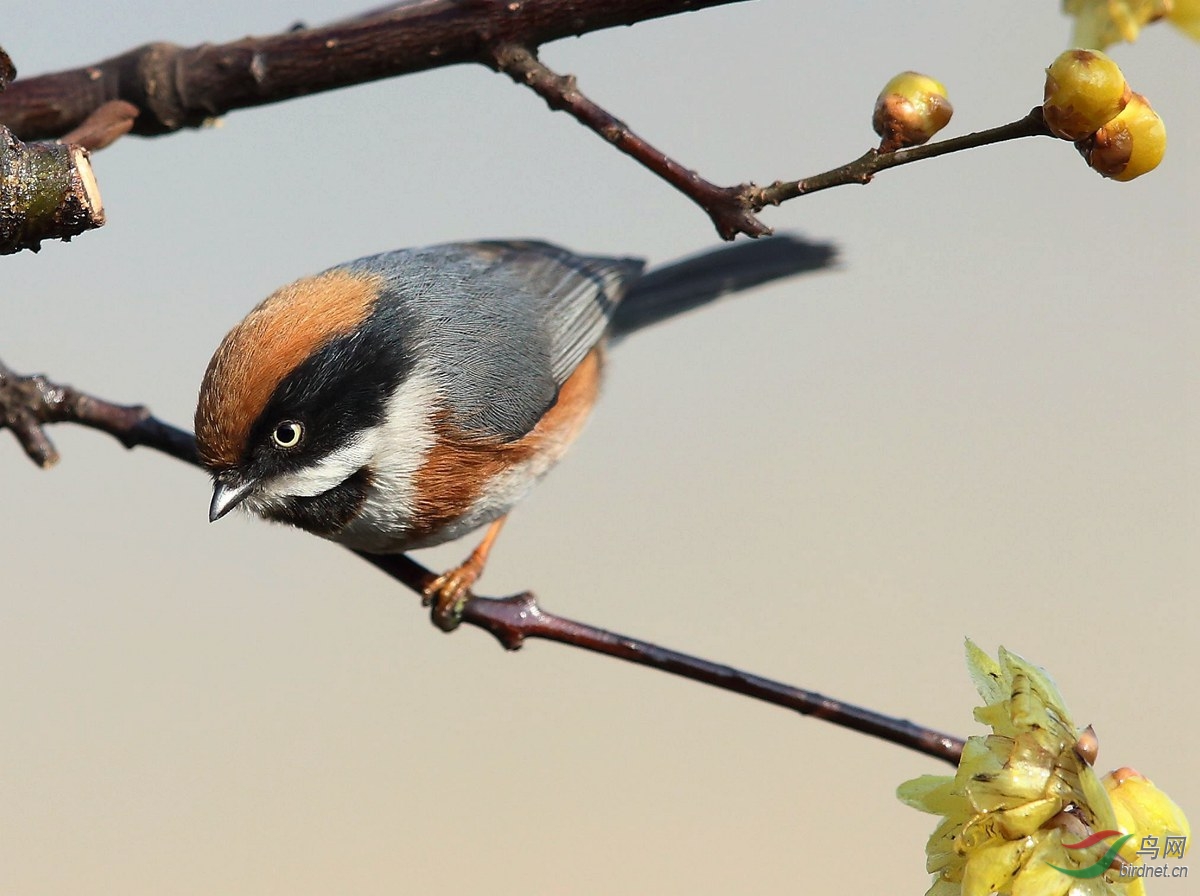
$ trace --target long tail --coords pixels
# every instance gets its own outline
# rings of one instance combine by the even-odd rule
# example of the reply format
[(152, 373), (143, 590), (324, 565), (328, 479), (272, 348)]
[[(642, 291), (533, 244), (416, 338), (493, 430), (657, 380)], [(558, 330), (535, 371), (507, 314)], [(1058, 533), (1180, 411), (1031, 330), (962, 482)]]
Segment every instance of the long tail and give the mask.
[(795, 235), (779, 235), (723, 247), (649, 271), (635, 282), (616, 309), (610, 325), (612, 334), (619, 337), (705, 304), (729, 293), (741, 291), (782, 278), (831, 266), (836, 259), (836, 250), (831, 244), (812, 242)]

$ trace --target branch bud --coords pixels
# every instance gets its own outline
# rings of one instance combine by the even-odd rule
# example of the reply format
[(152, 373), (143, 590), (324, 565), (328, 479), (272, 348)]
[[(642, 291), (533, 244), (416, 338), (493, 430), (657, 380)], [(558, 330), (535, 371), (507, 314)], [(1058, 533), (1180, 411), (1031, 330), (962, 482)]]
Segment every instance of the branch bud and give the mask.
[(1121, 70), (1114, 61), (1101, 52), (1082, 49), (1072, 49), (1060, 54), (1046, 71), (1043, 110), (1046, 124), (1057, 137), (1074, 141), (1085, 139), (1116, 117), (1125, 107), (1131, 96), (1131, 91)]
[(1154, 169), (1161, 161), (1165, 153), (1166, 143), (1165, 125), (1143, 95), (1133, 93), (1129, 102), (1119, 114), (1088, 138), (1076, 144), (1090, 167), (1106, 177), (1123, 182), (1131, 180)]
[(873, 119), (874, 130), (882, 139), (879, 151), (888, 152), (908, 146), (920, 145), (926, 142), (949, 122), (953, 113), (944, 85), (929, 77), (916, 72), (908, 71), (895, 76), (887, 83), (877, 99)]

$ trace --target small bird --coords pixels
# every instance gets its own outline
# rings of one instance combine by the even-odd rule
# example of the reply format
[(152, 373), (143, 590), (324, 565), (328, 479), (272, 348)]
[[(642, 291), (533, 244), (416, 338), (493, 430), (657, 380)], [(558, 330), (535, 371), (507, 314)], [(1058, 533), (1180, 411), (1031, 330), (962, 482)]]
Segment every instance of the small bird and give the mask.
[(425, 593), (439, 615), (454, 614), (481, 572), (507, 514), (561, 458), (596, 402), (607, 345), (630, 333), (733, 292), (834, 263), (833, 247), (794, 236), (778, 236), (718, 249), (646, 272), (640, 259), (580, 256), (547, 243), (526, 241), (456, 243), (395, 251), (353, 261), (285, 286), (263, 301), (225, 337), (208, 366), (199, 393), (195, 430), (200, 458), (215, 480), (208, 518), (213, 522), (240, 505), (269, 520), (284, 522), (366, 553), (394, 553), (437, 545), (488, 525), (485, 536), (466, 561), (434, 580)]

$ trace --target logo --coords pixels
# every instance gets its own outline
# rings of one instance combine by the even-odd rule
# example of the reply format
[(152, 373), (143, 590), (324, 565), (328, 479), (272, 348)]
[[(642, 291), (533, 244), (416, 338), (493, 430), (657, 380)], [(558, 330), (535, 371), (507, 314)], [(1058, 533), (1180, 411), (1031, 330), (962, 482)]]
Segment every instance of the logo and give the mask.
[(1118, 838), (1108, 849), (1100, 859), (1088, 867), (1079, 869), (1072, 869), (1064, 868), (1048, 863), (1054, 868), (1062, 873), (1075, 878), (1086, 879), (1099, 877), (1107, 871), (1125, 843), (1131, 838), (1133, 834), (1122, 834), (1116, 830), (1107, 830), (1094, 833), (1080, 842), (1073, 844), (1063, 844), (1064, 848), (1071, 850), (1082, 850), (1087, 849), (1112, 837)]
[(1136, 854), (1138, 858), (1133, 862), (1118, 860), (1118, 854), (1133, 835), (1114, 830), (1105, 830), (1093, 834), (1076, 844), (1062, 844), (1064, 848), (1071, 850), (1086, 850), (1111, 838), (1117, 838), (1097, 861), (1087, 867), (1078, 869), (1063, 868), (1048, 862), (1055, 870), (1076, 879), (1089, 879), (1099, 877), (1114, 867), (1114, 861), (1118, 866), (1121, 877), (1165, 877), (1186, 878), (1188, 869), (1186, 865), (1152, 865), (1140, 860), (1163, 859), (1182, 859), (1187, 849), (1187, 837), (1180, 835), (1167, 835), (1162, 838), (1153, 835), (1143, 836)]

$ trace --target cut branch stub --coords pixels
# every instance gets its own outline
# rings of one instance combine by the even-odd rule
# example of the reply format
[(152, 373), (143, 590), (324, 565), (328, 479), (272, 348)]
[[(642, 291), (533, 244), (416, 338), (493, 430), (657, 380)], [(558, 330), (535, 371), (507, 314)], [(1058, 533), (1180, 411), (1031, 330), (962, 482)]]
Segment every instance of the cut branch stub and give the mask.
[(43, 240), (69, 238), (104, 224), (104, 213), (98, 185), (92, 172), (87, 151), (81, 146), (52, 143), (22, 143), (5, 128), (0, 127), (0, 254), (10, 254), (27, 249), (37, 252)]

